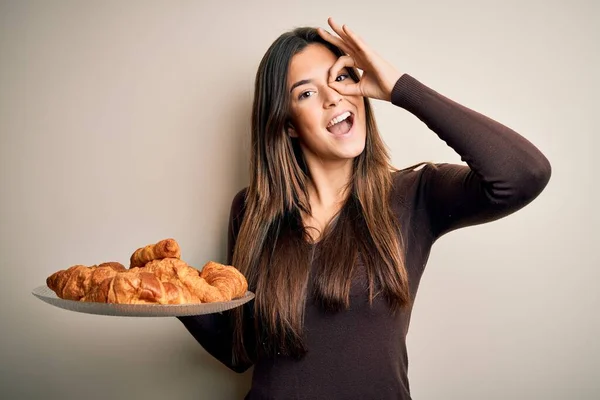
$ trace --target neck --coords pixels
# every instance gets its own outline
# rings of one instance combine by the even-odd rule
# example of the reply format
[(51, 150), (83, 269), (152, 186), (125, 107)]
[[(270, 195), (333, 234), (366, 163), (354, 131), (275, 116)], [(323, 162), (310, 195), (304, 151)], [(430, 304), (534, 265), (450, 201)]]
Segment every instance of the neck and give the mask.
[(314, 159), (306, 159), (311, 178), (308, 189), (310, 200), (311, 208), (327, 208), (336, 207), (344, 201), (347, 195), (347, 186), (351, 179), (353, 160), (351, 159), (327, 162), (322, 160)]

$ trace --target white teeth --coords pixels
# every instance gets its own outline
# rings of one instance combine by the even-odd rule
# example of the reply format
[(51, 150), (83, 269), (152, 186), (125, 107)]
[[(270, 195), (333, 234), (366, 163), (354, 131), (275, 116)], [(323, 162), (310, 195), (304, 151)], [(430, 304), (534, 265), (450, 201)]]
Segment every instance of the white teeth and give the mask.
[(349, 111), (345, 112), (339, 116), (331, 120), (327, 127), (330, 127), (338, 123), (343, 121), (352, 115), (351, 114)]

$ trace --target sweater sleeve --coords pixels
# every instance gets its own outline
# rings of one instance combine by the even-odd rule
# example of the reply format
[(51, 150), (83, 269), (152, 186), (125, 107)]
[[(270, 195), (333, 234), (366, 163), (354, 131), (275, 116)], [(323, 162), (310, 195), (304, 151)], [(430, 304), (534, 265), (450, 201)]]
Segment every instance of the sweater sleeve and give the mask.
[[(233, 330), (231, 312), (225, 312), (203, 315), (182, 317), (178, 317), (184, 326), (206, 351), (226, 366), (236, 372), (242, 373), (252, 366), (249, 364), (240, 365), (233, 362), (232, 346), (233, 340)], [(244, 196), (244, 190), (237, 194), (232, 202), (229, 219), (227, 246), (227, 264), (231, 265), (237, 236), (240, 227), (243, 214)], [(254, 300), (244, 304), (244, 315), (246, 320), (244, 324), (245, 340), (246, 345), (253, 343), (253, 328)], [(251, 355), (252, 350), (248, 350)]]
[(513, 130), (432, 90), (408, 74), (403, 74), (392, 89), (392, 104), (404, 108), (426, 124), (435, 134), (460, 155), (461, 160), (468, 165), (448, 164), (429, 164), (422, 169), (421, 187), (422, 199), (428, 212), (432, 234), (435, 239), (454, 229), (496, 220), (520, 209), (535, 199), (547, 185), (551, 175), (551, 166), (546, 157), (530, 142)]

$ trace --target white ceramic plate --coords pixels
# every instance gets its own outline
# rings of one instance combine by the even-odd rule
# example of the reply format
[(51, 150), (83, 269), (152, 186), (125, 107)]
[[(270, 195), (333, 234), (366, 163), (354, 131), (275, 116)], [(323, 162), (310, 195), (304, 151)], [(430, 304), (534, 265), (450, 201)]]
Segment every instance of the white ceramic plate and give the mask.
[(84, 302), (62, 299), (57, 296), (53, 291), (45, 285), (35, 288), (32, 292), (33, 295), (45, 302), (54, 306), (64, 309), (83, 313), (116, 316), (145, 317), (170, 317), (199, 315), (217, 313), (238, 307), (248, 302), (254, 298), (254, 293), (247, 291), (243, 297), (227, 302), (222, 302), (195, 304), (169, 305), (149, 304), (120, 304), (104, 303)]

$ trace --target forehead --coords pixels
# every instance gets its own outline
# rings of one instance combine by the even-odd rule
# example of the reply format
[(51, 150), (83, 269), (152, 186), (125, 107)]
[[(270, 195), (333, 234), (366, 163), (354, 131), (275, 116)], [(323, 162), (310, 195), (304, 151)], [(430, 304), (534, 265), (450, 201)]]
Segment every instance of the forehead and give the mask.
[(299, 80), (310, 79), (327, 78), (330, 69), (337, 60), (336, 56), (322, 44), (310, 44), (300, 52), (294, 55), (290, 63), (288, 74), (288, 87)]

